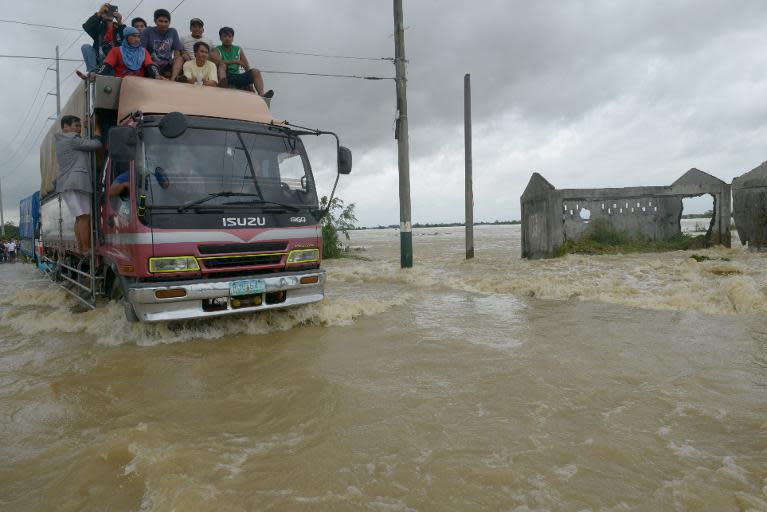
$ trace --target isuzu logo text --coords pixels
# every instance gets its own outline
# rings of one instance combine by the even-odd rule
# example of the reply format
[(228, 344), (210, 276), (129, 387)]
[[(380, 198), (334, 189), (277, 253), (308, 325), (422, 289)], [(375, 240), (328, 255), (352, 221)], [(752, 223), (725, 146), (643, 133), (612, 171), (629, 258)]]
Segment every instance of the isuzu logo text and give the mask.
[(224, 227), (257, 227), (266, 225), (266, 217), (225, 217), (222, 219)]

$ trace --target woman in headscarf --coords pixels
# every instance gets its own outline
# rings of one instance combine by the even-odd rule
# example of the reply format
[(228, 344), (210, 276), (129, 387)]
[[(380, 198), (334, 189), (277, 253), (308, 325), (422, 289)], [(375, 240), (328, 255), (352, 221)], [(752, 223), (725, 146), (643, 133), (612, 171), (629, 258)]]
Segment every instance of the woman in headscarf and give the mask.
[[(138, 30), (132, 27), (125, 27), (123, 31), (123, 40), (121, 46), (112, 49), (104, 60), (104, 64), (98, 74), (103, 75), (114, 76), (120, 78), (127, 76), (139, 76), (160, 79), (164, 79), (159, 73), (157, 67), (153, 62), (148, 51), (140, 45), (140, 34)], [(91, 73), (91, 77), (95, 77), (95, 73)]]

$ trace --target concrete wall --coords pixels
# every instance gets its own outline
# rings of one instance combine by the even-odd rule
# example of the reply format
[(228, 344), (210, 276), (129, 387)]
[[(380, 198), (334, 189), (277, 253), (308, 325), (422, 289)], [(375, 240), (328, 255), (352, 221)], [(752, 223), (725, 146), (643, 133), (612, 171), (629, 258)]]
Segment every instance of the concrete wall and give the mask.
[(734, 203), (734, 209), (733, 213), (740, 240), (751, 249), (758, 250), (767, 250), (767, 161), (751, 171), (735, 179), (732, 185), (732, 191)]
[(624, 231), (637, 238), (649, 240), (664, 240), (672, 238), (681, 232), (682, 198), (710, 194), (714, 197), (714, 217), (707, 235), (711, 243), (730, 246), (730, 186), (722, 181), (697, 169), (691, 169), (669, 187), (640, 187), (601, 189), (556, 189), (538, 173), (534, 173), (521, 199), (522, 219), (522, 256), (530, 259), (553, 257), (566, 241), (578, 242), (588, 235), (589, 227), (596, 221), (605, 222), (615, 231)]

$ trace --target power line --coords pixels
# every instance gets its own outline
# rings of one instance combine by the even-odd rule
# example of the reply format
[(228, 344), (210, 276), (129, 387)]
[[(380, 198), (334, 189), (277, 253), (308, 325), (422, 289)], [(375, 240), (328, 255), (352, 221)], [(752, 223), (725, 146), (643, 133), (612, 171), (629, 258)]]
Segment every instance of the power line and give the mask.
[(247, 50), (269, 53), (294, 55), (326, 58), (373, 61), (394, 61), (394, 58), (388, 57), (372, 57), (354, 56), (338, 55), (315, 53), (303, 52), (287, 50), (276, 50), (255, 48), (243, 47)]
[[(34, 56), (11, 55), (7, 54), (0, 54), (0, 58), (9, 58), (28, 59), (33, 60), (31, 59), (42, 60), (58, 60), (54, 57)], [(70, 62), (81, 62), (83, 59), (70, 59), (60, 58), (59, 61)]]
[(282, 71), (276, 70), (260, 70), (261, 73), (274, 74), (299, 75), (338, 78), (346, 78), (368, 80), (398, 80), (394, 77), (363, 76), (361, 75), (333, 74), (300, 72)]
[[(22, 164), (26, 162), (30, 155), (34, 154), (33, 152), (27, 151), (27, 154), (10, 170), (1, 177), (6, 178), (15, 172)], [(35, 137), (35, 141), (29, 149), (38, 144), (42, 139), (42, 135), (48, 126), (47, 124), (48, 118), (43, 123), (40, 129)]]
[(59, 30), (72, 31), (79, 31), (83, 29), (78, 28), (73, 28), (42, 24), (26, 22), (17, 20), (0, 19), (0, 23), (16, 24), (35, 27), (39, 27), (55, 29)]
[(185, 0), (181, 0), (170, 12), (172, 13), (181, 5), (185, 2)]
[[(311, 76), (339, 78), (347, 78), (369, 80), (396, 80), (395, 77), (363, 76), (364, 75), (337, 74), (312, 73), (306, 72), (298, 72), (274, 70), (261, 70), (262, 73)], [(19, 58), (30, 59), (55, 60), (55, 58), (38, 56), (24, 56), (8, 55), (2, 54), (0, 58)], [(76, 62), (81, 62), (81, 59), (60, 59), (61, 61)]]
[[(29, 125), (29, 129), (26, 134), (22, 141), (16, 147), (16, 151), (2, 163), (3, 165), (9, 163), (18, 156), (27, 141), (33, 130), (34, 122)], [(45, 99), (47, 99), (47, 95), (43, 99), (38, 110), (34, 116), (34, 120), (38, 118), (45, 104)]]
[(37, 101), (40, 92), (45, 82), (45, 78), (49, 69), (46, 67), (40, 80), (40, 83), (32, 101), (28, 109), (27, 108), (27, 113), (23, 121), (17, 126), (17, 130), (14, 136), (7, 144), (5, 148), (2, 153), (5, 154), (11, 147), (18, 138), (22, 132), (22, 130), (26, 123), (30, 118), (31, 113)]

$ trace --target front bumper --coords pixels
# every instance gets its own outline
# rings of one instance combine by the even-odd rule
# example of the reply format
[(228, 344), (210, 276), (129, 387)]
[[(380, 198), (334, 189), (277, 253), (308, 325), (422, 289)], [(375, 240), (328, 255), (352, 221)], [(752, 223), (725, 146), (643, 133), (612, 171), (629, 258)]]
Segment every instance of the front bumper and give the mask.
[[(315, 270), (291, 272), (265, 276), (261, 275), (214, 279), (160, 283), (137, 283), (129, 285), (126, 295), (127, 300), (133, 308), (140, 321), (151, 322), (181, 320), (237, 314), (291, 307), (321, 301), (324, 297), (325, 270)], [(266, 288), (259, 305), (236, 308), (232, 306), (232, 298), (230, 294), (230, 283), (250, 278), (263, 280)], [(185, 297), (160, 299), (154, 294), (158, 291), (183, 288), (186, 292)], [(286, 292), (285, 300), (277, 303), (267, 304), (266, 295), (275, 292)], [(215, 310), (206, 310), (203, 305), (216, 298), (223, 309)], [(301, 284), (301, 278), (318, 276), (318, 282), (311, 284)]]

